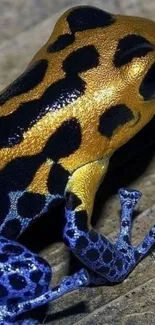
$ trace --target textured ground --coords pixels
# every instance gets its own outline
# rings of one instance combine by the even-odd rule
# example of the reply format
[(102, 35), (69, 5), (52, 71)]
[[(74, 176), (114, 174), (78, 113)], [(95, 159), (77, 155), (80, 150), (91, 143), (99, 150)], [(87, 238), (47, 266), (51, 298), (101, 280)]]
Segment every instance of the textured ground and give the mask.
[[(155, 274), (154, 269), (155, 263), (154, 256), (150, 254), (146, 259), (141, 262), (138, 266), (131, 274), (126, 281), (116, 286), (83, 289), (72, 293), (49, 305), (48, 310), (42, 309), (40, 315), (42, 322), (54, 325), (68, 324), (81, 325), (87, 324), (122, 325), (136, 325), (155, 324), (155, 312), (154, 308), (155, 300)], [(45, 42), (49, 35), (55, 22), (62, 12), (67, 8), (84, 2), (82, 1), (60, 0), (15, 0), (0, 0), (0, 65), (1, 69), (0, 90), (21, 73), (38, 48)], [(143, 192), (143, 196), (137, 208), (133, 229), (133, 242), (138, 243), (143, 237), (146, 232), (154, 222), (155, 218), (155, 201), (154, 197), (155, 189), (155, 167), (154, 146), (145, 152), (139, 153), (115, 171), (110, 172), (98, 192), (95, 205), (93, 220), (96, 228), (111, 238), (116, 237), (119, 224), (119, 212), (120, 208), (118, 198), (116, 194), (119, 186), (129, 186), (139, 189)], [(61, 208), (54, 211), (44, 219), (35, 224), (29, 232), (23, 236), (22, 242), (45, 257), (53, 266), (55, 284), (61, 276), (68, 273), (79, 266), (73, 256), (70, 256), (61, 241), (62, 221), (63, 223), (62, 210)], [(122, 0), (95, 0), (85, 1), (85, 4), (94, 5), (115, 13), (121, 13), (145, 16), (154, 19), (155, 15), (155, 4), (154, 0)], [(154, 136), (154, 129), (150, 135), (149, 142)], [(145, 136), (141, 141), (146, 141)]]

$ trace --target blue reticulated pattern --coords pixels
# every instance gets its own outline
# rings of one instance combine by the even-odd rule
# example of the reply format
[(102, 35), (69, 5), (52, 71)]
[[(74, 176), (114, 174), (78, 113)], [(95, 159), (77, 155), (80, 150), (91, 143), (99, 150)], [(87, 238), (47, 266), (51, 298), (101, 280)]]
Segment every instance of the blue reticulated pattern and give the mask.
[[(8, 212), (5, 217), (5, 218), (0, 226), (0, 233), (4, 235), (6, 237), (12, 239), (16, 237), (16, 238), (25, 231), (25, 229), (29, 227), (34, 221), (35, 220), (48, 211), (50, 204), (55, 202), (56, 200), (61, 199), (62, 199), (62, 196), (58, 194), (54, 195), (49, 194), (44, 196), (44, 203), (41, 209), (38, 213), (35, 213), (35, 216), (31, 217), (28, 216), (23, 218), (20, 214), (18, 210), (19, 206), (19, 200), (23, 197), (25, 193), (28, 193), (25, 191), (15, 191), (13, 192), (9, 192), (8, 195), (8, 199), (10, 203)], [(33, 213), (33, 212), (29, 206), (29, 208), (31, 213)], [(17, 224), (20, 224), (20, 227), (17, 227)], [(30, 206), (30, 202), (28, 203), (26, 204)], [(9, 222), (11, 225), (11, 227), (9, 227)], [(15, 236), (14, 235), (13, 231), (15, 231)], [(34, 204), (34, 206), (38, 204), (32, 203)]]
[(76, 222), (76, 210), (71, 205), (72, 200), (70, 199), (71, 193), (67, 195), (67, 200), (70, 200), (70, 204), (66, 206), (66, 224), (64, 230), (64, 238), (67, 244), (76, 255), (91, 271), (83, 269), (72, 275), (62, 279), (57, 287), (49, 288), (52, 274), (51, 268), (47, 262), (42, 258), (31, 252), (23, 246), (13, 241), (0, 236), (0, 325), (24, 325), (37, 324), (35, 320), (30, 319), (26, 319), (22, 321), (16, 321), (16, 316), (40, 306), (82, 286), (86, 286), (90, 284), (100, 285), (109, 282), (121, 282), (135, 266), (147, 253), (150, 248), (154, 243), (155, 239), (155, 227), (152, 228), (141, 244), (136, 247), (131, 246), (131, 223), (133, 210), (141, 195), (140, 191), (132, 190), (120, 189), (119, 194), (122, 208), (120, 232), (117, 240), (115, 244), (111, 242), (104, 236), (97, 232), (93, 229), (89, 230), (78, 228), (78, 222)]

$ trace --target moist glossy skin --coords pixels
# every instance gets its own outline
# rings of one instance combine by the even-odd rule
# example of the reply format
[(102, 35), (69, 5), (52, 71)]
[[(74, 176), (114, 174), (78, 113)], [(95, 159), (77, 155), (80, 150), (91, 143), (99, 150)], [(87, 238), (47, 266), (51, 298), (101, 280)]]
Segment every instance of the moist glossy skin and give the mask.
[[(155, 113), (155, 23), (149, 20), (141, 18), (112, 15), (94, 7), (83, 6), (70, 9), (59, 19), (50, 38), (43, 48), (36, 54), (25, 72), (1, 93), (0, 100), (0, 216), (0, 231), (2, 236), (14, 241), (35, 220), (46, 212), (50, 206), (65, 198), (65, 212), (66, 223), (63, 236), (66, 244), (90, 270), (89, 279), (87, 271), (82, 271), (82, 281), (80, 272), (75, 275), (68, 286), (63, 286), (62, 294), (83, 284), (94, 283), (117, 282), (123, 280), (143, 256), (147, 253), (154, 241), (154, 226), (143, 243), (136, 247), (130, 246), (130, 236), (132, 211), (140, 196), (138, 191), (121, 190), (120, 195), (122, 207), (122, 221), (119, 239), (116, 244), (110, 243), (108, 239), (91, 228), (90, 224), (95, 195), (99, 185), (106, 173), (110, 157), (116, 150), (130, 139), (150, 121)], [(26, 301), (32, 298), (34, 303), (29, 304), (29, 309), (53, 299), (52, 295), (38, 303), (41, 293), (33, 293), (33, 297), (22, 297)], [(7, 298), (1, 300), (2, 310), (1, 319), (12, 321), (15, 315), (9, 315)], [(29, 278), (29, 272), (28, 265), (24, 271), (25, 281)], [(12, 290), (6, 282), (6, 291)], [(25, 311), (20, 306), (19, 313)], [(19, 307), (17, 300), (13, 305)], [(47, 289), (44, 282), (44, 288), (45, 294)], [(13, 263), (10, 256), (9, 263)]]

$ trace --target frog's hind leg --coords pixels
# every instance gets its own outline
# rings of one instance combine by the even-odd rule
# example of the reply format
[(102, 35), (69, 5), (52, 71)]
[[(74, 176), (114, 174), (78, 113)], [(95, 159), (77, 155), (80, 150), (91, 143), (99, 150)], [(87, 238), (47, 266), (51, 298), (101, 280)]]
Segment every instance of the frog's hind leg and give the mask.
[[(93, 229), (90, 224), (90, 220), (94, 197), (97, 189), (97, 181), (100, 182), (100, 178), (104, 175), (106, 167), (103, 161), (96, 161), (82, 167), (75, 171), (69, 181), (66, 188), (66, 207), (65, 211), (66, 223), (64, 230), (64, 238), (65, 242), (76, 256), (91, 270), (98, 274), (96, 284), (104, 283), (104, 280), (111, 282), (120, 282), (129, 274), (140, 260), (144, 257), (155, 241), (155, 227), (152, 228), (150, 232), (139, 246), (135, 247), (132, 246), (130, 241), (131, 229), (131, 220), (134, 207), (141, 196), (140, 192), (132, 190), (132, 191), (121, 189), (119, 193), (121, 200), (122, 207), (121, 226), (119, 236), (117, 242), (115, 243), (110, 242), (107, 238)], [(93, 276), (93, 284), (95, 280)]]

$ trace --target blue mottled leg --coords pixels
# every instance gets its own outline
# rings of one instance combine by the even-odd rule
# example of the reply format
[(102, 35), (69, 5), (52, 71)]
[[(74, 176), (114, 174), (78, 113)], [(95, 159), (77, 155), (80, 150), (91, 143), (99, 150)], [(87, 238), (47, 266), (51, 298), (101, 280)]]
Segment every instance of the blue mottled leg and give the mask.
[[(81, 269), (81, 270), (73, 274), (74, 275), (64, 277), (57, 286), (48, 290), (44, 293), (41, 295), (26, 301), (24, 301), (20, 303), (14, 304), (14, 305), (11, 311), (8, 306), (2, 306), (0, 313), (0, 315), (1, 319), (6, 320), (6, 324), (10, 321), (14, 320), (15, 317), (23, 313), (23, 312), (27, 312), (33, 309), (43, 305), (60, 297), (67, 293), (68, 293), (81, 287), (81, 286), (85, 286), (89, 284), (89, 277), (88, 273), (85, 269)], [(33, 325), (33, 323), (29, 323), (29, 320), (25, 320), (21, 325), (27, 325), (31, 324)], [(34, 325), (36, 325), (35, 321), (34, 320)]]
[[(127, 253), (128, 250), (134, 251), (131, 245), (131, 236), (132, 216), (134, 208), (141, 196), (141, 192), (134, 190), (121, 189), (120, 188), (119, 193), (121, 204), (121, 218), (120, 231), (116, 244), (117, 248), (122, 252)], [(103, 277), (97, 274), (90, 273), (90, 281), (92, 284), (99, 285), (103, 285), (107, 283), (108, 281)]]
[(119, 193), (122, 207), (121, 226), (119, 236), (117, 242), (113, 244), (110, 240), (93, 229), (90, 224), (90, 219), (97, 183), (96, 179), (99, 179), (102, 164), (95, 162), (78, 169), (72, 176), (67, 184), (66, 193), (66, 207), (65, 211), (66, 223), (64, 230), (64, 238), (65, 242), (75, 255), (91, 270), (98, 274), (96, 281), (90, 274), (90, 282), (97, 283), (104, 283), (101, 278), (102, 276), (106, 281), (113, 282), (120, 282), (129, 274), (139, 261), (143, 257), (154, 242), (154, 227), (141, 245), (137, 247), (133, 247), (130, 242), (131, 228), (131, 220), (134, 207), (141, 195), (139, 191), (121, 189)]
[(48, 263), (42, 258), (34, 254), (18, 243), (0, 236), (0, 308), (0, 325), (4, 323), (17, 324), (25, 325), (34, 324), (29, 319), (22, 321), (15, 322), (15, 317), (56, 299), (67, 293), (77, 289), (82, 286), (89, 284), (89, 276), (87, 271), (83, 269), (71, 276), (65, 277), (62, 279), (58, 286), (50, 289), (51, 269)]

